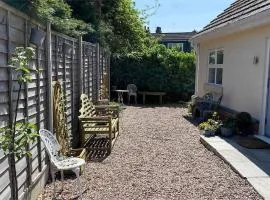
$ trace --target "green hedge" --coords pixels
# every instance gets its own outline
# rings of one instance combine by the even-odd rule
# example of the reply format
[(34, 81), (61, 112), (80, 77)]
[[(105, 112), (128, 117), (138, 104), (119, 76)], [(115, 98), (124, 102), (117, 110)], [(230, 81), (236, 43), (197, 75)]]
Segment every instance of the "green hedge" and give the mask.
[(194, 92), (195, 72), (195, 57), (194, 53), (186, 53), (180, 52), (176, 49), (169, 49), (162, 45), (157, 45), (148, 51), (150, 52), (142, 53), (134, 53), (129, 55), (121, 56), (113, 55), (111, 62), (111, 85), (121, 89), (126, 88), (127, 84), (132, 83), (136, 84), (139, 91), (162, 91), (167, 93), (167, 101), (188, 100)]

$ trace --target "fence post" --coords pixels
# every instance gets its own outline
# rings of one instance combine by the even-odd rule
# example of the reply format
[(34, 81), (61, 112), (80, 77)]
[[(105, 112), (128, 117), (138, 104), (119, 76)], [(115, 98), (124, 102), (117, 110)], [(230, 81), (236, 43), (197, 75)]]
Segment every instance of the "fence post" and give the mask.
[(52, 57), (51, 36), (51, 24), (49, 23), (47, 23), (47, 32), (46, 36), (47, 58), (47, 66), (48, 84), (47, 92), (48, 96), (47, 100), (48, 102), (48, 129), (51, 131), (53, 131), (53, 116), (52, 109), (53, 111), (52, 96)]
[(82, 71), (83, 65), (82, 54), (83, 52), (82, 47), (83, 49), (82, 42), (82, 38), (80, 35), (79, 40), (78, 56), (78, 64), (79, 68), (78, 73), (79, 71), (78, 75), (79, 75), (78, 79), (79, 83), (79, 94), (82, 94), (83, 90), (83, 83), (84, 85), (82, 78)]
[[(15, 165), (16, 165), (15, 161), (15, 157), (14, 154), (10, 154), (8, 155), (9, 169), (9, 173), (11, 192), (11, 199), (17, 199), (18, 197), (18, 186), (16, 174), (16, 169)], [(13, 94), (12, 90), (13, 90), (12, 70), (9, 66), (8, 69), (8, 86), (9, 92), (8, 90), (9, 100), (9, 124), (11, 128), (14, 120), (13, 109), (13, 100), (12, 96)], [(8, 63), (11, 56), (11, 50), (10, 31), (10, 13), (11, 12), (7, 11), (6, 34), (7, 36), (7, 63)]]
[(96, 77), (96, 89), (95, 87), (96, 92), (95, 101), (97, 102), (99, 101), (100, 93), (99, 95), (100, 81), (100, 48), (99, 43), (96, 43), (96, 75), (95, 73)]
[(111, 89), (110, 85), (111, 85), (110, 81), (111, 81), (110, 77), (111, 69), (111, 62), (110, 64), (111, 58), (110, 60), (111, 56), (111, 54), (109, 51), (107, 54), (107, 67), (108, 81), (108, 86), (107, 84), (108, 90), (108, 97), (110, 101), (111, 97), (110, 94), (111, 96)]

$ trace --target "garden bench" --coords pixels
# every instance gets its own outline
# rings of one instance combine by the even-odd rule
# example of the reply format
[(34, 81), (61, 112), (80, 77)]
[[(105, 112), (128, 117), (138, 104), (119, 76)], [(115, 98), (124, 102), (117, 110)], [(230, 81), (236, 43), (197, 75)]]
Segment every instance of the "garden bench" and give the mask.
[(165, 97), (166, 93), (164, 92), (155, 92), (144, 91), (140, 92), (137, 92), (142, 95), (143, 95), (143, 104), (145, 104), (145, 98), (147, 95), (150, 96), (159, 96), (159, 103), (162, 104), (162, 99), (164, 95)]
[(217, 110), (220, 105), (221, 101), (222, 101), (223, 93), (222, 87), (213, 86), (209, 84), (205, 84), (204, 87), (204, 89), (206, 93), (202, 98), (197, 97), (195, 107), (193, 111), (193, 116), (198, 117), (199, 117), (201, 121), (203, 121), (207, 119), (208, 114), (210, 114)]
[(90, 100), (86, 94), (82, 94), (81, 97), (81, 106), (79, 119), (80, 121), (81, 134), (82, 144), (86, 144), (88, 138), (90, 138), (86, 136), (95, 135), (105, 135), (109, 139), (109, 143), (107, 148), (110, 152), (116, 138), (119, 133), (119, 106), (107, 105), (100, 105), (98, 106), (93, 104)]

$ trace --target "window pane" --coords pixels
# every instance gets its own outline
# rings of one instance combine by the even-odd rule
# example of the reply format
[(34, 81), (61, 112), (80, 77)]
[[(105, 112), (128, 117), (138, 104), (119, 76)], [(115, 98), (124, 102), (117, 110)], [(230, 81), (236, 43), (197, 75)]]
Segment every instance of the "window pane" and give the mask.
[(213, 68), (209, 68), (208, 81), (208, 83), (215, 83), (215, 70), (217, 69)]
[(217, 75), (216, 80), (216, 84), (222, 84), (222, 83), (223, 69), (221, 68), (217, 68), (217, 73), (216, 77)]
[(215, 64), (216, 63), (215, 59), (216, 60), (215, 56), (215, 52), (210, 52), (209, 57), (209, 64)]
[(223, 51), (218, 51), (217, 54), (217, 64), (223, 64), (223, 59), (224, 55)]

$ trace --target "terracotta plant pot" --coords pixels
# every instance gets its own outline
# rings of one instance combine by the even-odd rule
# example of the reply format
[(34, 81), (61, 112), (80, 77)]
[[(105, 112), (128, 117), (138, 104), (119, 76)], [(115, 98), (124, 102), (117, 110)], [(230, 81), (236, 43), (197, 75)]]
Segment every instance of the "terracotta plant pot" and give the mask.
[(28, 41), (32, 44), (36, 45), (38, 47), (42, 46), (43, 43), (45, 39), (46, 33), (41, 30), (35, 28), (31, 28), (31, 30), (30, 41)]

